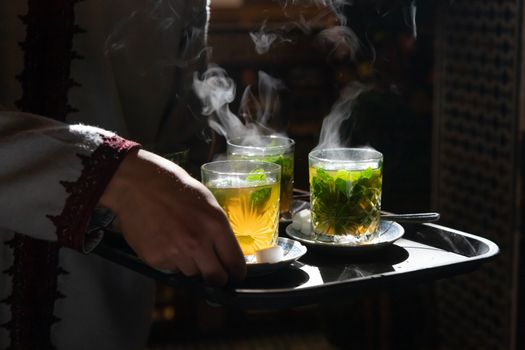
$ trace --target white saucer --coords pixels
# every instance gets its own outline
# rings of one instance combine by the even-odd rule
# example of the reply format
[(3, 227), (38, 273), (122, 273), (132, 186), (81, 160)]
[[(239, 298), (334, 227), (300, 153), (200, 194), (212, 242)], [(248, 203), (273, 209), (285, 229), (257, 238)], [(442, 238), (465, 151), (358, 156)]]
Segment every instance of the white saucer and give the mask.
[(291, 224), (286, 227), (286, 234), (293, 239), (303, 243), (308, 246), (314, 248), (318, 248), (350, 252), (362, 252), (374, 250), (390, 245), (403, 236), (404, 232), (404, 228), (396, 222), (384, 220), (381, 220), (378, 228), (379, 234), (373, 240), (359, 244), (350, 243), (330, 242), (316, 241), (313, 236), (309, 234), (305, 234), (300, 231), (293, 228)]
[(248, 276), (255, 276), (267, 274), (291, 264), (293, 262), (300, 258), (307, 252), (307, 248), (302, 244), (295, 240), (282, 237), (278, 237), (277, 243), (283, 250), (283, 259), (277, 262), (271, 263), (257, 263), (254, 255), (246, 256), (247, 272)]

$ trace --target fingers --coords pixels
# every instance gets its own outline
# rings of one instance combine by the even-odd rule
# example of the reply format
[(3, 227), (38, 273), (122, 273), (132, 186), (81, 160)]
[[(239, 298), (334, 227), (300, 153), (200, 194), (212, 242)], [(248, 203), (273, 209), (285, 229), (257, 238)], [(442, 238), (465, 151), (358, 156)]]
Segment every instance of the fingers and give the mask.
[(126, 193), (126, 200), (119, 200), (117, 213), (119, 217), (123, 234), (128, 243), (147, 264), (156, 268), (168, 270), (180, 270), (184, 275), (191, 276), (201, 274), (206, 282), (216, 285), (223, 285), (229, 280), (239, 280), (245, 277), (246, 271), (244, 258), (223, 211), (209, 190), (202, 184), (175, 165), (151, 154), (139, 152), (140, 157), (129, 163), (128, 171), (123, 175), (126, 181), (120, 182), (128, 185), (119, 187), (120, 191)]
[(218, 215), (214, 213), (210, 213), (207, 217), (202, 219), (202, 224), (196, 226), (192, 236), (200, 236), (200, 241), (197, 249), (190, 250), (192, 256), (204, 280), (211, 285), (224, 285), (229, 281), (237, 281), (243, 279), (246, 273), (246, 269), (244, 257), (227, 220), (222, 211), (218, 211)]
[(233, 233), (228, 225), (226, 230), (219, 235), (216, 235), (221, 239), (214, 239), (214, 251), (222, 265), (225, 269), (232, 280), (239, 281), (245, 278), (246, 274), (246, 265), (244, 256)]
[(227, 283), (229, 278), (228, 274), (222, 264), (219, 260), (213, 248), (214, 247), (210, 245), (205, 248), (201, 249), (194, 257), (196, 263), (204, 280), (211, 285), (222, 286)]
[(186, 276), (195, 276), (199, 274), (199, 269), (192, 258), (190, 257), (180, 257), (180, 258), (169, 261), (169, 264), (172, 266), (169, 268), (171, 271), (175, 271), (179, 270)]
[[(139, 255), (147, 264), (157, 269), (175, 272), (179, 271), (186, 276), (192, 276), (201, 275), (206, 283), (216, 286), (223, 286), (230, 280), (241, 280), (245, 274), (245, 265), (244, 258), (233, 235), (229, 230), (229, 225), (225, 229), (214, 232), (209, 231), (204, 235), (200, 232), (186, 230), (166, 231), (155, 234), (162, 235), (169, 240), (161, 240), (163, 244), (150, 247), (147, 251)], [(220, 246), (221, 254), (219, 255), (216, 244)]]
[(187, 256), (181, 256), (180, 254), (168, 256), (165, 256), (161, 258), (153, 257), (149, 255), (144, 256), (140, 256), (142, 260), (155, 269), (162, 270), (166, 272), (180, 272), (185, 275), (189, 277), (199, 275), (200, 273), (199, 269), (192, 258)]
[(151, 266), (157, 269), (173, 272), (179, 271), (186, 276), (192, 276), (201, 275), (205, 282), (211, 285), (218, 286), (223, 286), (229, 281), (229, 275), (217, 255), (212, 245), (206, 247), (202, 247), (191, 256), (172, 256), (164, 258), (162, 261), (150, 262), (152, 260), (142, 259), (145, 261)]
[(192, 230), (178, 226), (176, 230), (169, 224), (162, 230), (157, 232), (150, 237), (150, 244), (146, 247), (142, 246), (143, 250), (136, 251), (143, 261), (154, 268), (169, 271), (179, 271), (186, 276), (192, 276), (201, 275), (206, 283), (216, 286), (223, 286), (230, 280), (239, 280), (245, 277), (245, 264), (243, 255), (228, 225), (215, 225), (213, 220), (203, 225), (197, 225)]

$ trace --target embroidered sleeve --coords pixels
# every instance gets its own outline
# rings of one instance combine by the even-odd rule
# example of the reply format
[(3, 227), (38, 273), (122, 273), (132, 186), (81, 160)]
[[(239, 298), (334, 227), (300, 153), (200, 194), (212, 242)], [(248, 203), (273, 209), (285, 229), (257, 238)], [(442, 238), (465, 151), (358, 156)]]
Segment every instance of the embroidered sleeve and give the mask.
[[(137, 146), (137, 144), (114, 135), (112, 136), (101, 135), (102, 143), (89, 155), (82, 154), (78, 155), (82, 162), (82, 169), (79, 178), (74, 181), (60, 181), (68, 194), (62, 212), (58, 215), (47, 215), (55, 225), (59, 244), (87, 252), (93, 249), (93, 242), (85, 242), (84, 236), (96, 207), (97, 203), (120, 163), (129, 150)], [(91, 236), (85, 237), (98, 241), (100, 237), (97, 230), (93, 230)], [(101, 214), (93, 218), (98, 219)]]
[(89, 126), (64, 124), (30, 114), (0, 112), (0, 199), (5, 204), (0, 211), (0, 227), (40, 239), (58, 242), (62, 245), (81, 251), (89, 251), (99, 237), (98, 231), (91, 235), (85, 235), (100, 197), (121, 162), (130, 150), (140, 146), (136, 143), (122, 138), (105, 130)]

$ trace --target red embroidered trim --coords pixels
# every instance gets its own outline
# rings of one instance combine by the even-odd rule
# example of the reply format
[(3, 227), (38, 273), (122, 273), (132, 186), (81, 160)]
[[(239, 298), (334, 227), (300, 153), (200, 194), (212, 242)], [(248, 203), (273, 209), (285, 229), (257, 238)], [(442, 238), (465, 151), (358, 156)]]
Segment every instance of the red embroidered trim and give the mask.
[[(26, 26), (26, 39), (20, 44), (24, 54), (24, 69), (17, 78), (22, 86), (22, 98), (16, 103), (20, 110), (47, 116), (64, 121), (68, 113), (76, 110), (66, 102), (69, 89), (80, 84), (69, 78), (71, 60), (81, 58), (72, 48), (72, 37), (83, 30), (75, 25), (74, 7), (79, 0), (60, 0), (54, 1), (28, 0), (28, 14), (20, 18)], [(60, 244), (40, 241), (18, 234), (8, 245), (13, 248), (14, 260), (13, 266), (5, 272), (12, 276), (13, 284), (13, 292), (6, 300), (0, 301), (11, 305), (11, 320), (2, 326), (9, 330), (11, 339), (10, 349), (24, 350), (53, 349), (50, 334), (52, 324), (59, 321), (53, 314), (54, 304), (57, 298), (64, 297), (57, 290), (57, 276), (66, 272), (58, 266)], [(102, 145), (89, 157), (81, 156), (84, 170), (79, 180), (73, 183), (63, 182), (69, 195), (62, 214), (49, 218), (56, 224), (59, 243), (75, 248), (81, 248), (89, 214), (126, 153), (137, 144), (116, 137), (105, 137)], [(77, 220), (80, 213), (81, 220)]]
[(4, 272), (13, 277), (13, 292), (7, 299), (0, 301), (11, 305), (11, 320), (2, 326), (10, 331), (12, 349), (32, 350), (37, 349), (54, 349), (50, 339), (50, 327), (60, 320), (53, 315), (54, 304), (57, 299), (65, 297), (57, 289), (57, 275), (68, 273), (58, 267), (60, 245), (64, 245), (77, 249), (82, 249), (85, 232), (90, 216), (105, 188), (125, 155), (139, 144), (115, 136), (109, 137), (103, 136), (103, 142), (90, 156), (78, 155), (82, 160), (83, 168), (79, 179), (74, 182), (62, 182), (70, 195), (61, 214), (57, 216), (48, 216), (57, 227), (58, 243), (36, 240), (18, 233), (8, 244), (13, 250), (14, 260), (13, 266)]
[(2, 326), (10, 331), (11, 345), (8, 349), (17, 350), (54, 349), (50, 336), (50, 327), (60, 320), (53, 315), (54, 304), (56, 300), (65, 297), (57, 291), (57, 275), (67, 273), (58, 267), (59, 248), (57, 244), (34, 239), (17, 233), (14, 238), (6, 244), (13, 249), (14, 257), (14, 263), (12, 267), (4, 272), (12, 276), (13, 288), (12, 294), (3, 302), (11, 305), (11, 320)]
[(61, 183), (70, 195), (67, 199), (62, 213), (56, 216), (47, 216), (55, 225), (59, 244), (81, 251), (82, 251), (86, 230), (92, 213), (104, 191), (124, 157), (130, 150), (139, 146), (137, 143), (115, 136), (103, 136), (103, 142), (90, 156), (78, 155), (82, 160), (83, 170), (78, 180), (74, 182), (61, 181)]

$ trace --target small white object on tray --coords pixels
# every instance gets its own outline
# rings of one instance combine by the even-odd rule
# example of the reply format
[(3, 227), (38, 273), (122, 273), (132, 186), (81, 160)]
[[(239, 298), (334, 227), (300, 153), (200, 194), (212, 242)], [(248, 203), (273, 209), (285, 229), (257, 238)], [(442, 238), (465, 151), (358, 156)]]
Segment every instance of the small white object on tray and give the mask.
[(254, 255), (246, 256), (245, 259), (247, 264), (248, 276), (255, 276), (269, 274), (281, 268), (288, 266), (301, 257), (307, 252), (307, 248), (302, 244), (296, 240), (282, 237), (278, 237), (276, 246), (260, 251)]
[(291, 224), (294, 229), (299, 231), (306, 235), (310, 235), (314, 232), (313, 231), (311, 223), (311, 213), (309, 209), (303, 209), (293, 215), (292, 220), (292, 224)]
[(257, 251), (255, 253), (256, 262), (259, 263), (276, 263), (283, 260), (284, 256), (284, 254), (283, 250), (280, 245), (275, 245), (275, 246)]

